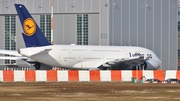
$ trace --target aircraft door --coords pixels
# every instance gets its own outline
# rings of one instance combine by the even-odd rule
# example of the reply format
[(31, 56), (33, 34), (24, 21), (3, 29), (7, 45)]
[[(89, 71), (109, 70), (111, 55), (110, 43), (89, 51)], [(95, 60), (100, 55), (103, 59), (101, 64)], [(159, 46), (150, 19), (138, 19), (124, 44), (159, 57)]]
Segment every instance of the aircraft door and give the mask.
[(58, 59), (59, 64), (63, 67), (66, 67), (67, 66), (67, 62), (66, 58), (65, 60), (63, 56), (59, 56)]
[(125, 47), (123, 50), (121, 50), (123, 54), (123, 58), (124, 56), (125, 58), (130, 56), (128, 56), (128, 51)]
[(58, 59), (59, 62), (62, 62), (62, 56), (59, 56)]
[(71, 49), (67, 49), (69, 55), (70, 53), (71, 55)]
[(62, 56), (58, 56), (58, 61), (61, 66), (62, 66)]
[(126, 57), (128, 57), (128, 53), (127, 49), (124, 50), (125, 56)]
[(83, 66), (82, 61), (82, 57), (79, 55), (78, 54), (77, 61), (79, 64), (80, 62), (80, 66), (78, 67), (82, 68)]

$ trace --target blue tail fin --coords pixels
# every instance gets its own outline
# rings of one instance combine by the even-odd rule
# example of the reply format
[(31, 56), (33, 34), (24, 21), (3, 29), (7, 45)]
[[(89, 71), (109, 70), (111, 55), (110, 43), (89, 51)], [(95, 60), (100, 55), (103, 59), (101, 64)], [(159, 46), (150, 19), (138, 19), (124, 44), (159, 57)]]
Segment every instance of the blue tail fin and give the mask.
[(46, 38), (38, 26), (35, 21), (30, 14), (24, 5), (20, 4), (15, 4), (15, 7), (19, 17), (22, 27), (24, 31), (24, 33), (22, 33), (22, 34), (26, 47), (33, 47), (44, 46), (51, 45), (49, 41)]

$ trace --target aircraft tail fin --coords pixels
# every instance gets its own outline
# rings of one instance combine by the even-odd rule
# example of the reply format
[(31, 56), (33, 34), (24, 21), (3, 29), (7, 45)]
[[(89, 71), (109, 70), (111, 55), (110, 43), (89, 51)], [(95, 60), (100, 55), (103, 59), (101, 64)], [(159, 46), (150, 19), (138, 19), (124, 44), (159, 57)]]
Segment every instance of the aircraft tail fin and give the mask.
[(23, 31), (24, 29), (24, 33), (22, 33), (22, 34), (26, 47), (35, 47), (44, 46), (51, 45), (50, 43), (42, 32), (39, 27), (36, 23), (35, 21), (30, 14), (24, 5), (20, 4), (14, 4), (20, 20), (22, 27)]

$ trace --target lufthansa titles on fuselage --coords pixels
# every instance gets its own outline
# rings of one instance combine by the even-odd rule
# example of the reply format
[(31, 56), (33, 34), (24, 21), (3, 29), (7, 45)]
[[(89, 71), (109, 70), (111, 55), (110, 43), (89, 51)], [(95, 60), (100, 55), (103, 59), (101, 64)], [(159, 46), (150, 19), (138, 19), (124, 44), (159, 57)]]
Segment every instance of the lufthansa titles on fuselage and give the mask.
[(145, 54), (138, 52), (133, 53), (129, 52), (130, 57), (138, 57), (136, 56), (145, 57), (152, 58), (152, 54)]

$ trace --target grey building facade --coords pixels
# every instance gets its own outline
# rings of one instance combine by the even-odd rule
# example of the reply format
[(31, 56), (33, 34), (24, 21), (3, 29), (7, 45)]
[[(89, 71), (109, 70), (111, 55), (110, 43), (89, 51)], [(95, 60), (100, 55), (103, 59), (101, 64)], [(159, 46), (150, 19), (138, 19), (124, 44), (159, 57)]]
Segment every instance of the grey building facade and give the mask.
[[(178, 18), (178, 0), (54, 0), (54, 5), (53, 9), (54, 17), (54, 28), (52, 37), (51, 35), (51, 26), (50, 22), (51, 6), (51, 0), (0, 0), (0, 28), (1, 32), (0, 37), (0, 49), (15, 50), (19, 48), (25, 47), (21, 34), (22, 32), (22, 28), (20, 24), (19, 19), (15, 10), (14, 3), (20, 3), (25, 5), (29, 11), (33, 16), (37, 23), (45, 34), (49, 41), (52, 41), (56, 44), (69, 44), (92, 45), (98, 45), (135, 46), (139, 46), (148, 48), (155, 52), (162, 61), (162, 68), (159, 69), (168, 70), (172, 70), (177, 69), (178, 55), (178, 30), (177, 26)], [(1, 63), (14, 63), (7, 61), (1, 61)], [(14, 48), (9, 48), (13, 46)]]

